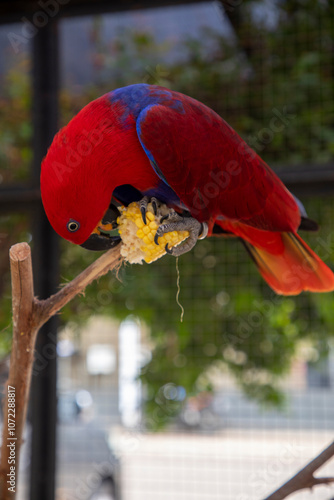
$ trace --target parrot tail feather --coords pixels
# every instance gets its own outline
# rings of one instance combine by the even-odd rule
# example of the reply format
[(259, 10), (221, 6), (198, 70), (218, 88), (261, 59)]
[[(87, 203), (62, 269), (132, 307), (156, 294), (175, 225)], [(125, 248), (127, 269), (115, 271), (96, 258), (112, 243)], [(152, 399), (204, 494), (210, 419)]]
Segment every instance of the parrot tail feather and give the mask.
[(286, 295), (296, 295), (303, 291), (320, 292), (328, 292), (334, 290), (334, 274), (327, 266), (308, 246), (297, 233), (281, 233), (282, 242), (284, 246), (281, 255), (273, 254), (263, 248), (256, 247), (249, 242), (242, 239), (242, 241), (255, 264), (263, 277), (269, 285), (276, 293)]

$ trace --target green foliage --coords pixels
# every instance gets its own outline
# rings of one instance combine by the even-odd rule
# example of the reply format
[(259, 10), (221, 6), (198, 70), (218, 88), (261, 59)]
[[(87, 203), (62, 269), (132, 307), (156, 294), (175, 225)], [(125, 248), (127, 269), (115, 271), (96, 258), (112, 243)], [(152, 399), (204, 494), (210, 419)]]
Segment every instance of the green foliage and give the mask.
[[(133, 313), (149, 326), (154, 347), (153, 359), (142, 369), (142, 379), (147, 389), (148, 425), (159, 428), (179, 412), (183, 402), (166, 397), (164, 387), (171, 383), (185, 388), (188, 396), (212, 388), (211, 369), (228, 370), (245, 393), (264, 404), (283, 405), (283, 397), (278, 382), (288, 371), (301, 343), (311, 343), (319, 359), (327, 354), (334, 330), (333, 295), (304, 295), (294, 298), (278, 297), (265, 285), (238, 240), (211, 239), (199, 242), (193, 252), (179, 259), (181, 282), (180, 300), (185, 309), (184, 323), (180, 323), (180, 310), (176, 303), (176, 280), (175, 259), (168, 256), (151, 265), (123, 267), (119, 276), (105, 276), (89, 287), (84, 297), (78, 297), (64, 309), (61, 320), (82, 323), (92, 314), (108, 314), (123, 319)], [(62, 124), (64, 124), (90, 100), (113, 88), (142, 81), (164, 85), (197, 98), (216, 110), (243, 136), (266, 161), (283, 165), (326, 162), (334, 157), (333, 115), (334, 109), (332, 82), (333, 13), (326, 3), (303, 2), (291, 1), (278, 4), (278, 26), (274, 30), (257, 24), (250, 14), (249, 1), (236, 8), (240, 17), (233, 40), (204, 29), (201, 40), (189, 39), (182, 44), (182, 58), (169, 57), (174, 47), (170, 41), (159, 45), (149, 33), (125, 31), (118, 34), (110, 45), (106, 46), (101, 36), (101, 19), (97, 17), (92, 34), (95, 44), (94, 63), (101, 84), (87, 88), (81, 95), (63, 90), (61, 96)], [(28, 77), (20, 78), (22, 67), (10, 73), (4, 85), (0, 102), (0, 161), (8, 180), (23, 179), (31, 157), (29, 144), (31, 133), (28, 109), (30, 104)], [(321, 233), (307, 238), (313, 248), (329, 263), (334, 254), (333, 220), (334, 206), (332, 200), (307, 200), (308, 212), (323, 225)], [(61, 261), (62, 281), (70, 280), (98, 256), (64, 241)], [(9, 323), (9, 290), (4, 288), (0, 317), (0, 328)], [(11, 219), (2, 231), (18, 240), (19, 224)], [(7, 346), (7, 329), (1, 350)]]
[(0, 182), (8, 183), (14, 181), (22, 181), (27, 179), (29, 170), (29, 166), (32, 159), (31, 141), (32, 137), (32, 128), (30, 118), (30, 109), (31, 105), (29, 81), (28, 69), (28, 65), (26, 61), (22, 60), (18, 67), (12, 68), (6, 76), (2, 84), (0, 91), (0, 169), (1, 173), (0, 178)]

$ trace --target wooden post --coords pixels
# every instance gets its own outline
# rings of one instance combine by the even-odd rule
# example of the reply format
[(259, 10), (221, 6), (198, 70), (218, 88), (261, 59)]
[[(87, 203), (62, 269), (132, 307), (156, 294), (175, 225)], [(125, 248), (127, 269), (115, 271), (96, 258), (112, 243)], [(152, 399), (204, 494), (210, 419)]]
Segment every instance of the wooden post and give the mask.
[(33, 278), (30, 246), (26, 243), (19, 243), (10, 248), (11, 277), (12, 281), (13, 340), (10, 363), (9, 377), (6, 386), (4, 402), (4, 412), (0, 467), (0, 500), (14, 500), (16, 496), (16, 489), (18, 477), (20, 449), (27, 410), (34, 357), (34, 349), (38, 330), (49, 318), (55, 314), (74, 297), (82, 292), (92, 281), (113, 269), (119, 269), (122, 262), (119, 246), (105, 253), (73, 280), (48, 299), (40, 301), (34, 297), (33, 286)]
[[(13, 246), (10, 250), (10, 259), (12, 283), (13, 336), (9, 376), (6, 386), (4, 402), (3, 415), (2, 448), (0, 470), (0, 479), (1, 497), (5, 500), (15, 498), (20, 450), (28, 402), (32, 368), (34, 357), (34, 348), (37, 330), (33, 323), (34, 305), (33, 280), (30, 246), (26, 243)], [(8, 388), (10, 395), (8, 402)]]

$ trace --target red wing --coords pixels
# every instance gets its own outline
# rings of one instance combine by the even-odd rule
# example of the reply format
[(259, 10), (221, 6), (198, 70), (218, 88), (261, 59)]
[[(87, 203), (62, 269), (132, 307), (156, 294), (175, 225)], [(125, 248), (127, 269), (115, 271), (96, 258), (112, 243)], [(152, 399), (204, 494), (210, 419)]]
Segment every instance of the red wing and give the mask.
[(173, 96), (182, 102), (184, 112), (162, 105), (151, 105), (142, 111), (137, 120), (137, 132), (142, 145), (156, 172), (177, 194), (195, 218), (201, 221), (213, 219), (220, 215), (262, 229), (276, 231), (293, 231), (298, 228), (300, 221), (299, 209), (293, 197), (280, 180), (252, 149), (246, 144), (230, 126), (208, 107), (191, 98), (175, 92)]

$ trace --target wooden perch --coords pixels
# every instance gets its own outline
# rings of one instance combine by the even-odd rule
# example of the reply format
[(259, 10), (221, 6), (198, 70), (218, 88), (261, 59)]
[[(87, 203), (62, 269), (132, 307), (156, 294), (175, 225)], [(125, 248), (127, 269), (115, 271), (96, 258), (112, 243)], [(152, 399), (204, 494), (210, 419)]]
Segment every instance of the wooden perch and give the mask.
[[(32, 371), (34, 359), (34, 351), (38, 330), (49, 318), (55, 314), (73, 298), (85, 290), (88, 285), (97, 278), (105, 274), (109, 271), (120, 267), (122, 262), (119, 246), (106, 252), (69, 283), (48, 299), (44, 300), (39, 300), (34, 297), (33, 286), (33, 279), (30, 246), (26, 243), (20, 243), (11, 247), (10, 252), (11, 277), (12, 281), (13, 336), (9, 375), (5, 390), (3, 405), (3, 424), (0, 469), (0, 500), (14, 500), (16, 496), (20, 450), (28, 403)], [(15, 415), (13, 410), (14, 406), (12, 402), (15, 394)]]
[(263, 500), (281, 500), (286, 498), (292, 494), (303, 489), (312, 489), (314, 486), (322, 484), (329, 484), (334, 482), (334, 477), (314, 477), (314, 473), (330, 459), (334, 456), (334, 440), (329, 446), (314, 459), (310, 462), (294, 476), (282, 486)]

